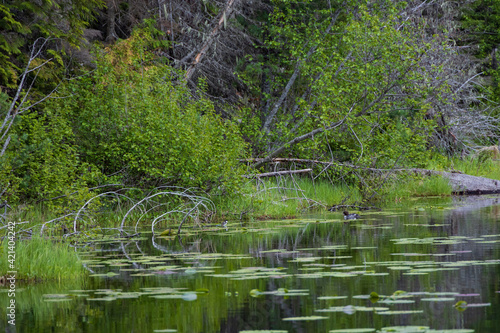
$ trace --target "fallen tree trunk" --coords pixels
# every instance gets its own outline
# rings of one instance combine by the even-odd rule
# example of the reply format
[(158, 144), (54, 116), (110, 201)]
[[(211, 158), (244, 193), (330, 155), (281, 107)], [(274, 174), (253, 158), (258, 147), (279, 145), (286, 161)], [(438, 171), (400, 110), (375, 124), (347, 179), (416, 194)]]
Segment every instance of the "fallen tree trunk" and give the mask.
[(302, 169), (300, 170), (289, 170), (273, 172), (264, 173), (252, 175), (243, 175), (243, 177), (250, 178), (256, 178), (267, 177), (285, 175), (303, 173), (307, 173), (312, 171), (312, 169)]
[[(498, 180), (482, 177), (464, 174), (459, 171), (451, 171), (451, 172), (431, 170), (427, 169), (412, 168), (410, 169), (394, 169), (393, 171), (397, 171), (414, 172), (414, 173), (426, 176), (437, 175), (447, 178), (452, 189), (452, 194), (489, 194), (500, 193), (500, 181)], [(377, 169), (377, 171), (391, 171), (387, 169)]]
[(421, 174), (428, 175), (440, 175), (443, 177), (448, 179), (450, 184), (452, 188), (452, 193), (457, 194), (487, 194), (500, 193), (500, 181), (483, 177), (473, 176), (457, 172), (452, 172), (438, 171), (422, 169), (414, 169), (413, 171)]
[(382, 208), (372, 206), (368, 206), (350, 205), (335, 205), (331, 207), (327, 210), (333, 212), (350, 208), (353, 208), (361, 211), (364, 210), (376, 210), (380, 211), (381, 209)]

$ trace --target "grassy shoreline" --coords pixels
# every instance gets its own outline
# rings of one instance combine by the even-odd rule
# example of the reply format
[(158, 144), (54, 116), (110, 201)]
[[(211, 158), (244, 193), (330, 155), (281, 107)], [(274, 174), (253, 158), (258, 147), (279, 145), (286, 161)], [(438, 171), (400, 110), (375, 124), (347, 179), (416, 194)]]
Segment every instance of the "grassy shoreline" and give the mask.
[[(20, 281), (33, 282), (67, 279), (78, 279), (82, 277), (85, 271), (76, 252), (67, 243), (39, 237), (34, 237), (29, 240), (17, 240), (13, 251), (15, 256), (12, 262), (14, 269), (9, 268), (9, 260), (2, 260), (0, 263), (0, 272), (16, 271), (16, 280)], [(9, 250), (6, 237), (0, 244), (0, 255), (6, 259)]]
[[(345, 184), (334, 184), (325, 180), (315, 181), (309, 178), (286, 178), (252, 181), (247, 182), (238, 193), (230, 195), (206, 196), (213, 204), (213, 210), (205, 221), (212, 220), (215, 224), (227, 219), (234, 219), (257, 220), (271, 218), (284, 218), (299, 215), (306, 212), (326, 210), (335, 205), (370, 206), (376, 206), (380, 208), (400, 203), (414, 197), (439, 196), (451, 196), (451, 189), (447, 180), (439, 176), (418, 176), (406, 174), (393, 174), (380, 185), (374, 184), (369, 188)], [(43, 235), (58, 238), (73, 231), (75, 222), (75, 213), (62, 217), (58, 210), (54, 211), (42, 204), (34, 206), (22, 206), (9, 214), (10, 220), (17, 221), (23, 230), (33, 229), (33, 234), (38, 234), (44, 224), (51, 220), (45, 227)], [(123, 217), (132, 205), (120, 204), (113, 206), (102, 205), (99, 211), (84, 221), (76, 221), (77, 230), (88, 230), (90, 235), (101, 228), (115, 228), (120, 225)], [(157, 206), (156, 215), (173, 207), (167, 202), (161, 202)], [(154, 217), (154, 213), (143, 217), (139, 226), (148, 225)], [(141, 212), (132, 212), (127, 218), (133, 221), (140, 218)], [(170, 220), (181, 222), (182, 216), (171, 215)]]
[(345, 185), (334, 185), (324, 181), (314, 182), (309, 179), (298, 179), (280, 184), (272, 180), (261, 183), (260, 187), (253, 185), (247, 185), (247, 192), (228, 198), (221, 198), (216, 201), (222, 219), (240, 219), (244, 217), (248, 219), (283, 218), (290, 217), (307, 212), (317, 210), (325, 210), (335, 205), (357, 206), (361, 207), (376, 206), (381, 208), (400, 203), (413, 197), (440, 196), (450, 196), (452, 192), (447, 180), (439, 176), (421, 177), (406, 175), (394, 177), (381, 186), (376, 192), (377, 198), (369, 202), (364, 199), (363, 188)]
[[(415, 197), (442, 197), (451, 196), (451, 188), (446, 179), (439, 176), (418, 176), (407, 174), (390, 174), (378, 185), (374, 181), (368, 189), (360, 185), (334, 184), (325, 180), (314, 181), (310, 178), (286, 177), (266, 180), (248, 181), (237, 194), (209, 197), (217, 211), (209, 217), (212, 223), (219, 223), (224, 220), (241, 220), (254, 221), (258, 220), (292, 218), (305, 213), (325, 211), (334, 205), (375, 206), (380, 208), (400, 206), (407, 206)], [(29, 282), (80, 278), (85, 275), (85, 271), (77, 254), (62, 237), (69, 229), (73, 230), (73, 215), (58, 220), (48, 225), (43, 237), (37, 236), (43, 223), (58, 218), (57, 214), (41, 204), (34, 207), (24, 207), (10, 213), (12, 220), (23, 222), (19, 224), (24, 231), (32, 228), (33, 239), (16, 241), (16, 262), (17, 278)], [(117, 227), (128, 208), (121, 205), (118, 209), (103, 208), (97, 217), (78, 225), (79, 230), (87, 231), (79, 236), (89, 240), (102, 233), (101, 227)], [(469, 161), (449, 160), (439, 168), (434, 166), (435, 170), (459, 170), (466, 173), (500, 180), (500, 172), (498, 162), (490, 159), (481, 162), (473, 160)], [(8, 252), (7, 237), (0, 244), (0, 254), (6, 258)], [(0, 263), (0, 271), (6, 272), (8, 263), (6, 259)], [(152, 218), (144, 218), (140, 227), (150, 226)], [(177, 225), (181, 222), (174, 219), (168, 222)], [(365, 200), (373, 192), (373, 201)], [(137, 219), (139, 215), (130, 215), (131, 220)], [(188, 222), (184, 226), (189, 227), (194, 224)], [(352, 208), (353, 213), (360, 210)], [(167, 206), (160, 206), (160, 210)]]

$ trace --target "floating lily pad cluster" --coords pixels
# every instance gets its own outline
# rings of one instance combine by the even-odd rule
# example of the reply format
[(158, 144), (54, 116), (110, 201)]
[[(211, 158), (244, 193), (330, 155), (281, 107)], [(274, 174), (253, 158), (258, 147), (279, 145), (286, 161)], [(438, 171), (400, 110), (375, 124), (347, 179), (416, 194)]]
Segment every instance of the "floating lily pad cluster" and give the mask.
[[(227, 252), (235, 249), (229, 243), (235, 239), (277, 238), (280, 242), (262, 242), (257, 246), (233, 253), (217, 252), (213, 247), (193, 246), (189, 252), (177, 252), (172, 251), (175, 236), (167, 235), (157, 238), (159, 245), (154, 252), (165, 249), (164, 254), (152, 255), (144, 251), (128, 252), (116, 247), (114, 251), (101, 251), (81, 253), (95, 283), (117, 282), (131, 279), (147, 283), (140, 290), (98, 289), (44, 295), (43, 300), (48, 303), (67, 302), (84, 298), (91, 303), (149, 299), (158, 302), (182, 302), (183, 306), (194, 306), (204, 302), (203, 295), (217, 293), (218, 297), (245, 309), (259, 308), (263, 304), (309, 304), (304, 310), (279, 313), (277, 330), (239, 330), (243, 333), (262, 332), (293, 332), (282, 328), (299, 327), (303, 325), (323, 325), (332, 332), (432, 332), (469, 333), (470, 329), (438, 330), (423, 326), (388, 326), (403, 323), (425, 323), (429, 316), (433, 316), (436, 308), (461, 316), (472, 308), (492, 306), (482, 299), (481, 290), (454, 290), (452, 285), (436, 285), (426, 290), (445, 290), (441, 292), (416, 290), (391, 292), (387, 295), (375, 293), (361, 295), (360, 288), (369, 282), (382, 288), (395, 280), (420, 282), (462, 272), (471, 268), (479, 270), (500, 264), (500, 259), (484, 259), (473, 252), (479, 248), (497, 248), (500, 243), (500, 234), (468, 236), (447, 235), (443, 231), (450, 227), (449, 223), (422, 223), (409, 219), (411, 223), (398, 223), (405, 214), (394, 211), (387, 214), (372, 212), (360, 220), (346, 222), (340, 219), (295, 219), (283, 221), (267, 221), (243, 226), (238, 223), (229, 223), (228, 230), (214, 227), (203, 230), (190, 230), (184, 234), (187, 244), (198, 241), (193, 235), (227, 242)], [(307, 237), (310, 230), (321, 230), (337, 228), (338, 233), (317, 233), (328, 238), (320, 241), (294, 242)], [(387, 327), (356, 327), (349, 320), (358, 317), (376, 318), (368, 325), (384, 323)], [(101, 244), (120, 244), (124, 239), (104, 239)], [(148, 281), (160, 282), (172, 287), (149, 287)], [(379, 246), (376, 237), (380, 237), (390, 249)], [(291, 237), (275, 237), (284, 231)], [(208, 290), (208, 283), (221, 289)], [(416, 214), (424, 214), (426, 210), (417, 210)], [(414, 283), (415, 288), (426, 283)], [(334, 289), (336, 285), (350, 287)], [(185, 289), (173, 286), (190, 286)]]
[(127, 292), (120, 289), (107, 289), (85, 290), (77, 290), (71, 291), (65, 294), (45, 294), (43, 297), (45, 302), (55, 302), (70, 301), (79, 298), (83, 298), (90, 302), (104, 302), (113, 301), (121, 299), (136, 299), (142, 297), (148, 297), (156, 299), (177, 299), (187, 301), (193, 301), (197, 299), (199, 294), (204, 294), (208, 291), (203, 289), (190, 291), (183, 288), (156, 287), (158, 288), (141, 288), (141, 290), (136, 292)]

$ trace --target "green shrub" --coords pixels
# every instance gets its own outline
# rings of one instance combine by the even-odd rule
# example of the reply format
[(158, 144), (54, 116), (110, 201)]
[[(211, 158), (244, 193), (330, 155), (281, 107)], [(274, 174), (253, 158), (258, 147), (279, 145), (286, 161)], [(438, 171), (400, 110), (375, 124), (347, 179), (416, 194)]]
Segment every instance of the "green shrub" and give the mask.
[(105, 53), (97, 55), (97, 67), (93, 73), (67, 84), (62, 92), (67, 98), (56, 100), (51, 107), (70, 121), (79, 157), (84, 162), (95, 167), (107, 175), (116, 174), (119, 181), (129, 185), (147, 187), (161, 185), (194, 186), (209, 190), (219, 187), (230, 191), (238, 186), (244, 167), (238, 164), (238, 159), (244, 156), (246, 147), (235, 125), (222, 119), (215, 113), (213, 105), (209, 100), (199, 96), (194, 97), (184, 83), (173, 84), (182, 74), (165, 65), (153, 61), (153, 57), (147, 48), (152, 41), (151, 33), (148, 29), (136, 31), (131, 38), (119, 42)]
[[(4, 155), (0, 157), (0, 192), (5, 191), (3, 198), (12, 205), (18, 201), (25, 202), (42, 200), (64, 195), (86, 189), (87, 182), (100, 175), (99, 171), (80, 162), (71, 127), (67, 119), (47, 108), (42, 108), (19, 115), (16, 119), (10, 135), (12, 139)], [(67, 197), (65, 202), (59, 202), (58, 205), (71, 206)]]

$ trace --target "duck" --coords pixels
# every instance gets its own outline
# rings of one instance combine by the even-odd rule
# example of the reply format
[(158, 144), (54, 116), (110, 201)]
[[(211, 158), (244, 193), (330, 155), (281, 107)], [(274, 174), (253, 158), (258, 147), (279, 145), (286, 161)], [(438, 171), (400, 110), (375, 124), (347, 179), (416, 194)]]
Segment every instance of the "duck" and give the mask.
[(221, 224), (220, 227), (224, 228), (227, 232), (228, 230), (228, 220), (224, 220)]
[(344, 216), (345, 221), (346, 220), (354, 219), (358, 219), (361, 217), (358, 214), (354, 213), (349, 214), (348, 210), (343, 212)]

